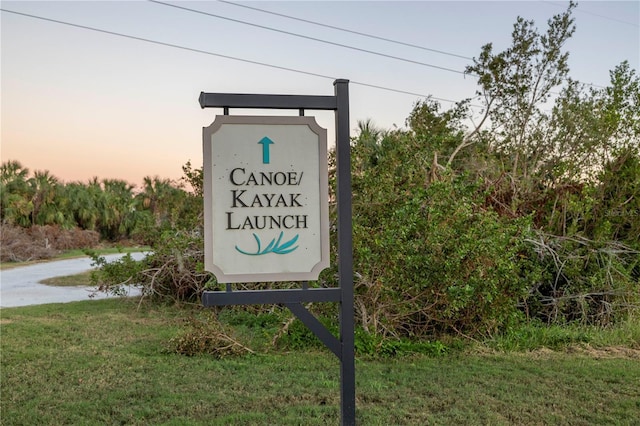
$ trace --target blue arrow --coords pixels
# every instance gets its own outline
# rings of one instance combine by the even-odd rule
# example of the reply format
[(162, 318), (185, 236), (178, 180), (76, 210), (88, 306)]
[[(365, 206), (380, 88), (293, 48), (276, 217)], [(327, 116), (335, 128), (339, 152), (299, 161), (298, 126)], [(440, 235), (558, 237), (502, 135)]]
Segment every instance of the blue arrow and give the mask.
[(269, 164), (270, 162), (270, 152), (269, 145), (274, 144), (272, 140), (267, 137), (263, 137), (258, 143), (258, 144), (262, 144), (263, 148), (262, 152), (263, 156), (263, 164)]

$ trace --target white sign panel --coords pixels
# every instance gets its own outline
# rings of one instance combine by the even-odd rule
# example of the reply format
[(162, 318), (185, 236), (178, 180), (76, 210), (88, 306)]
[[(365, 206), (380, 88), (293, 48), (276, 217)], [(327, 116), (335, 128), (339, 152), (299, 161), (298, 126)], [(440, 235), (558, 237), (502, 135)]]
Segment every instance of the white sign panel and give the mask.
[(220, 283), (316, 280), (320, 272), (329, 265), (327, 132), (317, 124), (314, 117), (217, 116), (214, 122), (203, 130), (205, 221), (205, 269), (213, 273)]

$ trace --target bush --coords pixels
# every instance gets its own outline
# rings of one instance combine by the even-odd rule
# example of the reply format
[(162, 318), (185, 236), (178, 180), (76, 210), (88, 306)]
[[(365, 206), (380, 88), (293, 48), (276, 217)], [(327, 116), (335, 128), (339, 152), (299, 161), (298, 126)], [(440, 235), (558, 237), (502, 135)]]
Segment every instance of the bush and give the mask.
[(110, 294), (119, 296), (127, 294), (127, 286), (140, 283), (141, 275), (145, 267), (145, 260), (139, 261), (135, 261), (129, 252), (124, 256), (112, 262), (107, 262), (105, 258), (94, 253), (90, 253), (93, 260), (93, 266), (99, 268), (91, 272), (91, 281), (96, 287), (96, 291), (101, 291)]
[(149, 297), (160, 300), (182, 302), (198, 302), (205, 288), (213, 279), (212, 274), (203, 270), (204, 258), (202, 235), (200, 231), (173, 230), (163, 232), (155, 242), (151, 252), (142, 261), (135, 261), (128, 255), (115, 261), (107, 263), (102, 257), (94, 256), (94, 263), (101, 268), (94, 276), (93, 281), (98, 290), (117, 294), (122, 291), (124, 285), (135, 284), (140, 286), (144, 297)]
[(535, 238), (529, 241), (536, 247), (538, 261), (544, 269), (544, 278), (531, 292), (524, 305), (527, 313), (532, 319), (538, 319), (548, 324), (561, 324), (572, 322), (595, 325), (609, 325), (617, 321), (629, 319), (640, 306), (640, 284), (634, 273), (640, 266), (639, 253), (619, 242), (590, 240), (580, 236), (562, 237), (545, 234), (539, 230)]
[(483, 210), (475, 196), (475, 188), (463, 183), (435, 182), (425, 188), (416, 188), (408, 195), (369, 214), (362, 211), (358, 213), (354, 228), (356, 270), (360, 276), (356, 284), (358, 312), (363, 327), (372, 333), (402, 337), (418, 337), (441, 333), (490, 334), (505, 328), (520, 317), (518, 303), (527, 295), (531, 285), (539, 280), (539, 269), (531, 260), (533, 253), (525, 243), (530, 231), (530, 220), (526, 218), (506, 220), (491, 211)]
[[(390, 357), (420, 354), (431, 356), (442, 356), (448, 352), (448, 347), (440, 341), (431, 341), (423, 339), (412, 339), (404, 338), (398, 339), (388, 338), (367, 332), (361, 327), (356, 327), (354, 346), (357, 355), (377, 357)], [(321, 349), (325, 347), (316, 336), (301, 322), (291, 318), (273, 341), (279, 346), (291, 350), (296, 350), (312, 348)], [(339, 336), (339, 326), (337, 318), (319, 317), (322, 324), (335, 336)]]

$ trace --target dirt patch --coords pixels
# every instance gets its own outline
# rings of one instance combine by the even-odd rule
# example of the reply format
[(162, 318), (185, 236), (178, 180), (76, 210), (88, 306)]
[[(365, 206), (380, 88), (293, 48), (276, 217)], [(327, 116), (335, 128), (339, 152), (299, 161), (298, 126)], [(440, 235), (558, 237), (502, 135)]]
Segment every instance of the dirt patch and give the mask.
[[(575, 345), (559, 350), (555, 350), (545, 347), (523, 352), (506, 352), (507, 354), (537, 360), (548, 360), (561, 357), (568, 355), (574, 355), (587, 357), (595, 359), (629, 359), (640, 360), (640, 349), (633, 348), (625, 346), (619, 346), (601, 347), (595, 348), (587, 344)], [(489, 350), (481, 353), (477, 352), (478, 355), (492, 356), (502, 352)]]
[(588, 345), (572, 347), (566, 351), (570, 353), (583, 354), (596, 359), (609, 359), (616, 358), (635, 359), (640, 360), (640, 349), (635, 349), (627, 347), (619, 346), (600, 348), (594, 348)]
[(564, 354), (580, 355), (596, 359), (613, 359), (617, 358), (630, 359), (635, 359), (640, 360), (640, 349), (636, 349), (623, 346), (618, 346), (595, 348), (588, 345), (574, 345), (560, 351), (555, 351), (548, 348), (542, 348), (527, 352), (522, 354), (528, 356), (534, 359), (547, 359), (563, 355)]

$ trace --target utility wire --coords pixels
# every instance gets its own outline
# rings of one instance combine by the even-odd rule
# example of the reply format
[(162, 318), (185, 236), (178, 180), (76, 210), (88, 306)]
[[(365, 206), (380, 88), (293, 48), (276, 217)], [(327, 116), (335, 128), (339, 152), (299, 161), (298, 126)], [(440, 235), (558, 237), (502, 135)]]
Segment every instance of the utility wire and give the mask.
[[(591, 11), (580, 8), (576, 8), (576, 11), (594, 16), (604, 19), (613, 21), (636, 27), (640, 27), (640, 24), (631, 22), (616, 18), (599, 14)], [(540, 2), (545, 3), (549, 5), (560, 7), (565, 7), (564, 3), (562, 5), (551, 1), (539, 0)]]
[[(0, 11), (14, 14), (26, 17), (50, 22), (82, 29), (111, 35), (168, 47), (217, 57), (266, 67), (305, 75), (327, 79), (336, 80), (336, 77), (318, 73), (256, 61), (189, 47), (131, 35), (69, 22), (54, 19), (1, 8)], [(407, 90), (397, 89), (380, 85), (353, 80), (349, 80), (352, 84), (396, 93), (403, 94), (425, 98), (429, 98), (440, 101), (455, 104), (459, 102), (457, 101)], [(470, 107), (477, 108), (485, 108), (480, 105), (469, 104)], [(587, 83), (592, 86), (596, 85)]]
[[(337, 77), (322, 74), (293, 68), (276, 65), (222, 54), (175, 44), (150, 39), (131, 35), (68, 22), (1, 8), (0, 11), (30, 18), (59, 24), (96, 32), (120, 37), (188, 51), (222, 58), (276, 69), (316, 77), (327, 79), (336, 80)], [(457, 103), (457, 101), (405, 90), (397, 89), (369, 83), (350, 80), (351, 84), (397, 93), (432, 99), (452, 103)], [(474, 107), (482, 107), (478, 105), (470, 105)]]
[(149, 2), (190, 12), (251, 26), (296, 37), (357, 51), (396, 60), (450, 72), (459, 74), (466, 75), (465, 71), (457, 70), (401, 57), (386, 54), (374, 51), (334, 42), (287, 31), (261, 25), (249, 22), (231, 18), (199, 10), (155, 0), (148, 0)]
[(223, 0), (217, 0), (218, 2), (234, 6), (256, 11), (293, 20), (344, 32), (396, 44), (431, 52), (469, 60), (473, 60), (474, 58), (445, 51), (430, 48), (406, 42), (383, 37), (372, 34), (357, 31), (318, 22), (271, 11), (234, 2)]
[[(430, 48), (401, 41), (361, 32), (306, 19), (267, 10), (242, 4), (236, 2), (224, 0), (217, 0), (218, 2), (230, 5), (260, 12), (293, 20), (353, 34), (383, 41), (405, 46), (441, 54), (469, 60), (474, 60), (474, 58), (440, 50)], [(620, 20), (580, 9), (577, 10), (603, 18), (620, 22), (631, 25), (640, 26), (629, 22)], [(586, 85), (599, 88), (606, 88), (603, 86), (592, 83), (582, 83)], [(541, 2), (556, 5), (550, 1), (540, 0)], [(474, 76), (473, 74), (468, 74)]]
[[(175, 8), (191, 12), (230, 21), (293, 36), (362, 52), (415, 64), (478, 78), (478, 75), (435, 65), (373, 51), (329, 41), (304, 35), (235, 19), (222, 16), (199, 10), (164, 2), (157, 0), (146, 0), (152, 3)], [(216, 0), (222, 3), (233, 5), (245, 8), (288, 18), (343, 31), (351, 32), (357, 34), (382, 40), (414, 47), (471, 60), (474, 59), (468, 57), (409, 44), (372, 35), (358, 32), (311, 21), (261, 9), (223, 0)], [(605, 87), (592, 83), (582, 83), (589, 86), (600, 88)], [(555, 95), (560, 93), (552, 92)]]

